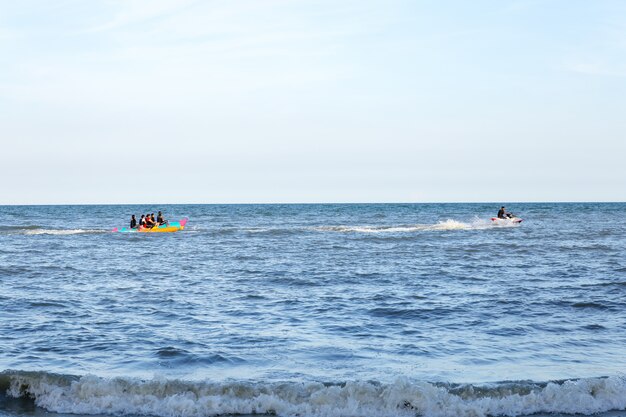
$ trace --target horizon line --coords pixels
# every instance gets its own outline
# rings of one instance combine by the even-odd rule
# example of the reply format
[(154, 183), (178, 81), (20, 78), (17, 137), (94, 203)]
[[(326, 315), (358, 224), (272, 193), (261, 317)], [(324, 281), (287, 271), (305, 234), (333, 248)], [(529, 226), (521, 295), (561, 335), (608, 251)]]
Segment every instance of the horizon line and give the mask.
[(401, 202), (301, 202), (235, 202), (213, 203), (190, 203), (186, 202), (182, 203), (162, 203), (157, 202), (147, 203), (32, 203), (28, 204), (18, 203), (0, 204), (0, 207), (33, 206), (126, 206), (149, 205), (230, 205), (234, 206), (239, 205), (367, 205), (407, 204), (411, 205), (428, 204), (529, 204), (625, 204), (626, 201), (586, 201), (582, 200), (576, 201), (571, 200), (565, 201), (548, 201), (532, 200), (530, 201), (507, 201), (503, 202), (491, 201), (447, 201)]

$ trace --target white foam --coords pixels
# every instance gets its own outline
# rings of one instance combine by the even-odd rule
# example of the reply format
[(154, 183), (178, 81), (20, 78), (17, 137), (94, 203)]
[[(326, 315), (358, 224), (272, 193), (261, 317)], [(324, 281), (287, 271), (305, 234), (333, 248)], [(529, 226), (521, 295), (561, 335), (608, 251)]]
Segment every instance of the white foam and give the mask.
[(249, 382), (234, 383), (190, 382), (158, 379), (147, 381), (123, 378), (107, 379), (92, 376), (70, 379), (48, 374), (12, 374), (8, 394), (15, 397), (32, 396), (37, 405), (53, 412), (83, 414), (132, 414), (165, 417), (195, 417), (231, 414), (275, 414), (279, 416), (320, 417), (413, 417), (417, 415), (440, 417), (516, 416), (543, 413), (589, 414), (626, 409), (626, 377), (617, 377), (584, 379), (539, 385), (526, 382), (498, 384), (488, 387), (458, 386), (453, 389), (425, 382), (413, 382), (403, 377), (388, 385), (369, 382), (350, 382), (339, 385), (326, 385), (319, 383), (275, 383), (265, 384)]
[(504, 223), (499, 223), (476, 218), (470, 222), (464, 222), (452, 219), (448, 219), (434, 224), (423, 224), (390, 226), (373, 226), (369, 225), (357, 226), (337, 225), (339, 226), (322, 226), (315, 228), (315, 230), (327, 232), (360, 233), (406, 233), (426, 231), (470, 230), (480, 230), (498, 227), (518, 227), (519, 223), (508, 222)]
[(449, 220), (439, 222), (431, 226), (429, 230), (470, 230), (475, 228), (471, 223), (467, 223), (451, 219), (447, 219)]
[(89, 229), (31, 229), (29, 230), (25, 230), (22, 234), (31, 235), (65, 235), (84, 234), (105, 233), (105, 230)]

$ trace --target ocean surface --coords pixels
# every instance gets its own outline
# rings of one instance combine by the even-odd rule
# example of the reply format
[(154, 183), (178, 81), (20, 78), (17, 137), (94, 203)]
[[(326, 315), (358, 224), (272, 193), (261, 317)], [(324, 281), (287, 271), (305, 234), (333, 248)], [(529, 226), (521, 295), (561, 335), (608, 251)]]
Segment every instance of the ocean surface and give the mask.
[[(199, 205), (0, 206), (0, 417), (78, 415), (185, 417), (264, 414), (305, 417), (505, 416), (585, 414), (626, 416), (626, 203), (510, 204), (506, 207), (525, 220), (519, 225), (498, 226), (489, 221), (501, 204)], [(111, 233), (112, 228), (126, 226), (131, 215), (161, 210), (171, 220), (190, 217), (186, 230), (167, 234)]]

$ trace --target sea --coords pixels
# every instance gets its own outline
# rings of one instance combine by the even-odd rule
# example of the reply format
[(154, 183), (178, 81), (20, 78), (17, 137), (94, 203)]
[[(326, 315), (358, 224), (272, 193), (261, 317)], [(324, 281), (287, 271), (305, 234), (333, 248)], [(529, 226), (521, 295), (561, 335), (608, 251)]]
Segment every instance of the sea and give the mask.
[[(268, 415), (286, 417), (448, 417), (601, 415), (626, 416), (626, 203), (508, 203), (506, 208), (524, 220), (519, 224), (495, 224), (492, 220), (502, 202), (473, 204), (333, 204), (0, 206), (0, 417), (115, 416), (191, 417)], [(131, 215), (161, 211), (171, 221), (189, 217), (186, 229), (175, 233), (114, 233), (112, 228), (127, 226)]]

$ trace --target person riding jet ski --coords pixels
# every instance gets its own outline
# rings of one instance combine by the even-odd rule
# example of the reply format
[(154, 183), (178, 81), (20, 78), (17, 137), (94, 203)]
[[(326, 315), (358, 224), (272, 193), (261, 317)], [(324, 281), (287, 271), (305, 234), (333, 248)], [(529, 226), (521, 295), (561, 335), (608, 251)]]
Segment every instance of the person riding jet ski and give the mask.
[(497, 218), (500, 219), (513, 219), (517, 217), (517, 216), (512, 213), (508, 212), (506, 212), (506, 210), (504, 206), (502, 206), (498, 212), (497, 214)]

